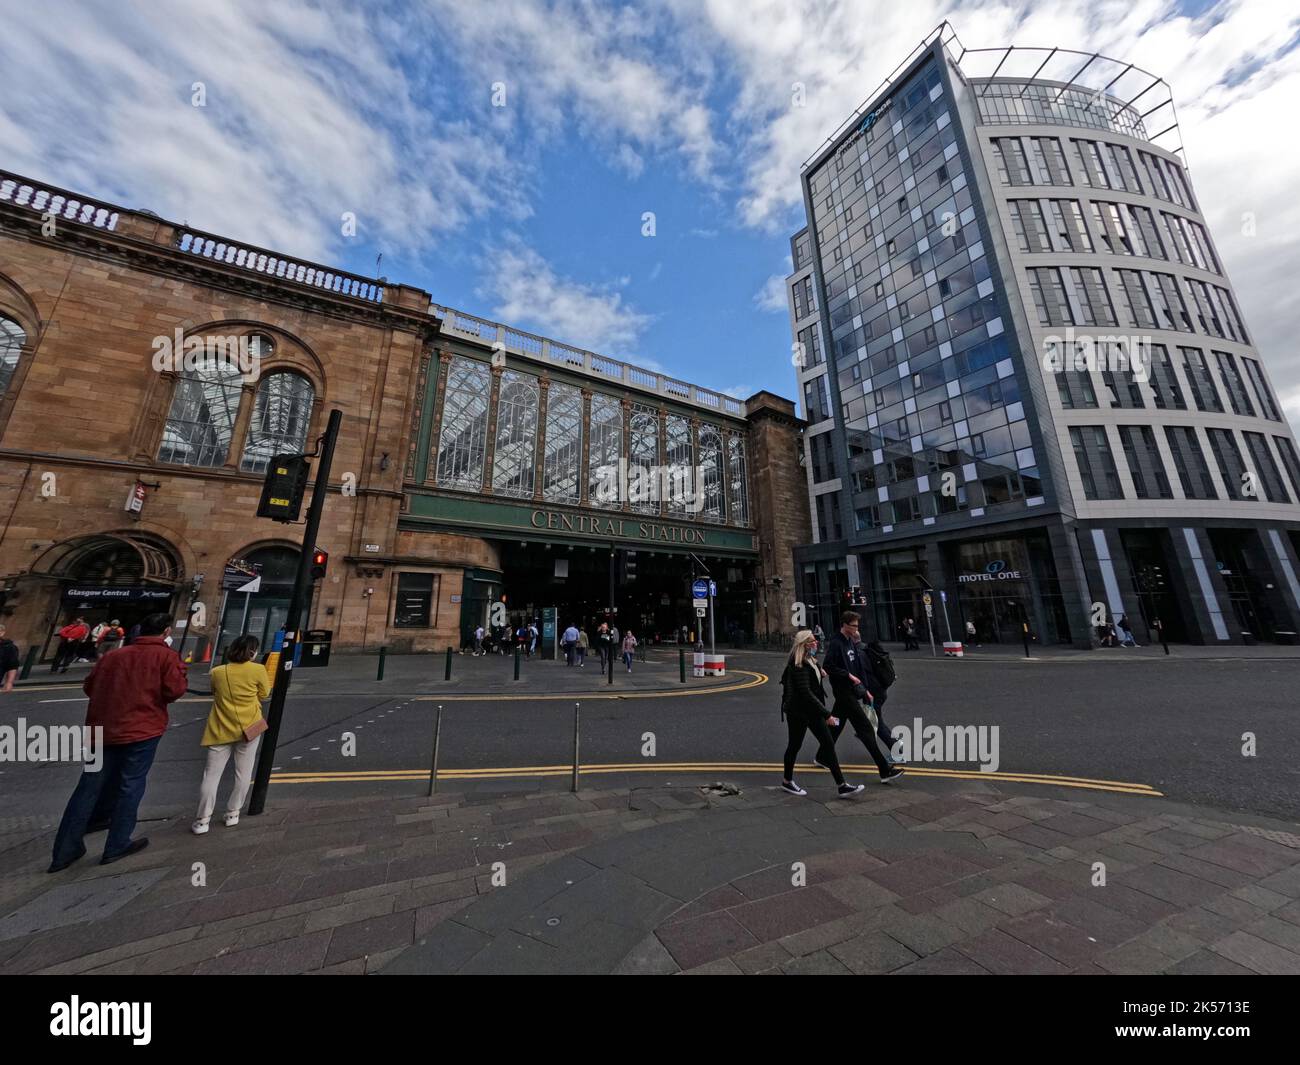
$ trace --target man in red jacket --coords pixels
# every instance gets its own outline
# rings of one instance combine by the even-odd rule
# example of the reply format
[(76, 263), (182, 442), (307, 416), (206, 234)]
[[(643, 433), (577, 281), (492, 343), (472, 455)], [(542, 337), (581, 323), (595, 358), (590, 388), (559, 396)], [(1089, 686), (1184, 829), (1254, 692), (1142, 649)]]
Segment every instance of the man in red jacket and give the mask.
[(102, 793), (113, 809), (101, 864), (109, 864), (145, 848), (148, 837), (131, 838), (158, 743), (168, 726), (167, 706), (187, 691), (186, 669), (176, 653), (164, 641), (171, 631), (169, 614), (152, 614), (141, 623), (141, 635), (131, 645), (102, 658), (84, 680), (83, 689), (89, 697), (86, 725), (102, 734), (103, 756), (99, 772), (86, 767), (68, 803), (55, 840), (51, 873), (63, 870), (86, 854), (83, 839)]
[(83, 617), (77, 617), (74, 621), (61, 628), (58, 633), (61, 639), (60, 645), (50, 669), (50, 673), (61, 672), (66, 672), (68, 664), (75, 658), (80, 643), (85, 640), (90, 631)]

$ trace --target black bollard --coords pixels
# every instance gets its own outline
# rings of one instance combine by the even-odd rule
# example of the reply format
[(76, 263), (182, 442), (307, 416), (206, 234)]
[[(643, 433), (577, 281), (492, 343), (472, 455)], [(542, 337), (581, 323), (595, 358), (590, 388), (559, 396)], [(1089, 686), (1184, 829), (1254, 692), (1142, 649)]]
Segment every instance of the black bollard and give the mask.
[(679, 659), (680, 679), (681, 683), (686, 683), (686, 653), (684, 649), (679, 649)]
[(448, 645), (446, 652), (444, 679), (445, 680), (450, 682), (452, 670), (452, 648)]
[(18, 680), (25, 680), (29, 675), (36, 662), (39, 653), (39, 649), (33, 645), (29, 650), (24, 661)]
[(385, 662), (387, 650), (386, 646), (381, 646), (379, 653), (377, 676), (377, 681), (382, 681), (384, 678), (385, 666)]
[(514, 653), (514, 680), (518, 681), (520, 677), (521, 647), (516, 646)]

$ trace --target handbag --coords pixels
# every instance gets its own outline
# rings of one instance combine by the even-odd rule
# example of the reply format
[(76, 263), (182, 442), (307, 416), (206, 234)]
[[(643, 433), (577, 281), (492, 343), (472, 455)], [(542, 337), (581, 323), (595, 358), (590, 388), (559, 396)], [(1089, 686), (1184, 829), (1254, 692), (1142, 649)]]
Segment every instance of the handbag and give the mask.
[(242, 730), (245, 741), (250, 742), (255, 739), (267, 730), (269, 726), (265, 718), (259, 716), (254, 722), (247, 726)]

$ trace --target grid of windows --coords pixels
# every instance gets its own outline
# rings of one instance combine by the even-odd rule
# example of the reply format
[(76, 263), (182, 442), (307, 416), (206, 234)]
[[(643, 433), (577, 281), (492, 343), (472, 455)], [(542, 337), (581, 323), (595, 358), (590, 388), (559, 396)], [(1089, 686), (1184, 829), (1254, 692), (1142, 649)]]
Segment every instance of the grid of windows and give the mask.
[(1034, 124), (1067, 125), (1104, 129), (1146, 140), (1147, 136), (1142, 119), (1137, 110), (1110, 96), (1072, 87), (1063, 89), (1029, 81), (1008, 80), (995, 82), (979, 83), (980, 89), (975, 95), (979, 108), (981, 121), (986, 124)]
[(1264, 494), (1268, 501), (1274, 503), (1286, 503), (1290, 502), (1279, 472), (1265, 437), (1262, 433), (1246, 431), (1242, 433), (1251, 459), (1257, 486), (1262, 486)]
[(1087, 500), (1124, 499), (1105, 426), (1071, 426), (1069, 432), (1077, 465)]
[(1300, 459), (1292, 442), (1289, 438), (1275, 435), (1273, 439), (1289, 476), (1294, 496), (1296, 500), (1300, 501)]
[(1230, 430), (1211, 427), (1206, 430), (1211, 450), (1215, 457), (1228, 497), (1233, 499), (1254, 500), (1258, 499), (1258, 494), (1253, 488), (1253, 480), (1246, 477), (1247, 469), (1234, 435)]
[(1160, 498), (1165, 499), (1172, 498), (1173, 494), (1157, 446), (1153, 430), (1147, 425), (1120, 425), (1119, 432), (1137, 498), (1142, 499)]
[(1183, 366), (1183, 371), (1197, 409), (1204, 412), (1223, 413), (1224, 408), (1203, 353), (1199, 348), (1180, 347), (1179, 351)]
[(1214, 500), (1218, 496), (1195, 429), (1187, 426), (1165, 426), (1166, 437), (1185, 497), (1189, 499)]
[(1255, 417), (1255, 410), (1246, 389), (1245, 382), (1239, 370), (1235, 357), (1230, 353), (1219, 351), (1213, 351), (1221, 377), (1224, 382), (1231, 408), (1234, 414), (1241, 416)]
[(205, 467), (220, 467), (226, 462), (242, 396), (243, 379), (238, 367), (223, 359), (204, 357), (177, 380), (164, 430), (158, 458), (160, 462)]
[(548, 501), (574, 503), (579, 501), (581, 488), (579, 474), (583, 427), (583, 399), (579, 388), (553, 382), (548, 391), (543, 468), (543, 495)]
[(436, 481), (439, 486), (479, 491), (483, 485), (486, 432), (490, 396), (491, 374), (487, 364), (458, 356), (452, 359), (448, 371), (436, 468)]
[(1242, 360), (1258, 401), (1260, 410), (1263, 416), (1275, 421), (1281, 421), (1282, 417), (1272, 393), (1264, 376), (1261, 366), (1253, 359), (1243, 356)]
[(246, 472), (264, 473), (274, 455), (302, 452), (305, 448), (315, 391), (310, 381), (297, 373), (277, 372), (268, 375), (258, 385), (240, 469)]
[(501, 376), (493, 460), (492, 487), (496, 494), (527, 498), (533, 496), (535, 469), (535, 449), (538, 425), (539, 385), (537, 377), (506, 369)]
[(1166, 348), (1162, 345), (1151, 345), (1151, 357), (1149, 377), (1149, 384), (1152, 390), (1155, 406), (1160, 409), (1173, 409), (1186, 410), (1186, 403)]

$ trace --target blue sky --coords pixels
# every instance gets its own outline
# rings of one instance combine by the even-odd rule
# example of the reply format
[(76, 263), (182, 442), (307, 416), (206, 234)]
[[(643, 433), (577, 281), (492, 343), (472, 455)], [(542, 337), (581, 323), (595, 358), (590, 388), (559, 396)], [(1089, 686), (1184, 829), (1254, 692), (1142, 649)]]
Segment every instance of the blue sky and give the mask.
[[(967, 0), (664, 0), (650, 5), (587, 0), (430, 0), (349, 5), (331, 0), (79, 3), (51, 0), (43, 5), (9, 3), (0, 54), (7, 90), (0, 98), (0, 167), (223, 234), (373, 276), (381, 251), (383, 276), (428, 290), (437, 301), (743, 396), (764, 387), (790, 396), (794, 386), (782, 279), (788, 271), (788, 235), (802, 224), (798, 166), (943, 17), (969, 47), (1059, 44), (1132, 60), (1172, 85), (1192, 177), (1261, 352), (1293, 420), (1300, 418), (1300, 354), (1291, 342), (1300, 305), (1293, 279), (1300, 271), (1300, 147), (1277, 130), (1291, 127), (1300, 97), (1300, 15), (1271, 0), (1024, 0), (984, 3)], [(341, 232), (344, 211), (357, 216), (356, 237)], [(644, 213), (655, 216), (655, 236), (642, 236)], [(505, 106), (493, 107), (494, 84), (504, 83)]]

